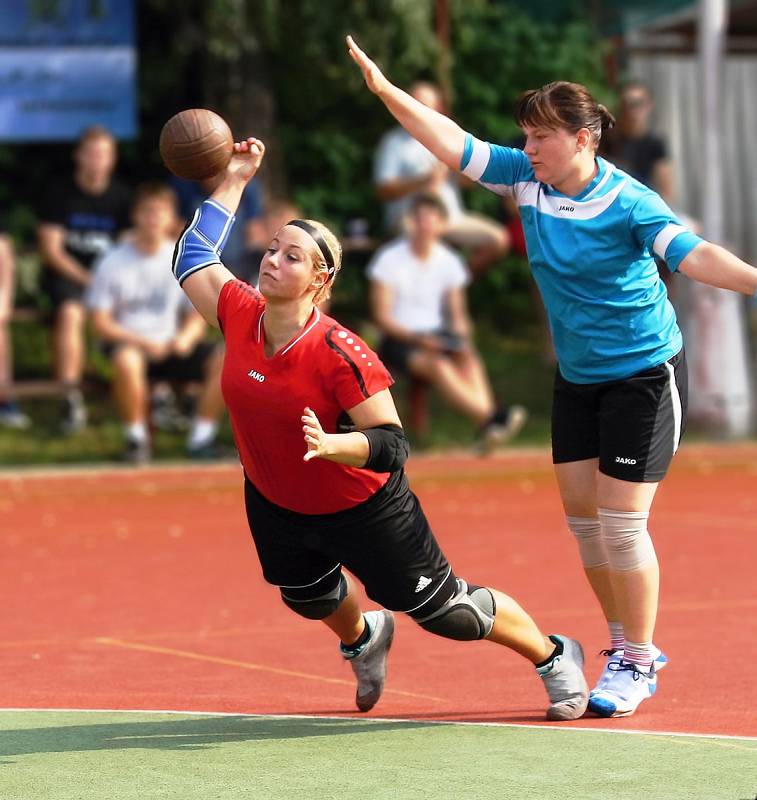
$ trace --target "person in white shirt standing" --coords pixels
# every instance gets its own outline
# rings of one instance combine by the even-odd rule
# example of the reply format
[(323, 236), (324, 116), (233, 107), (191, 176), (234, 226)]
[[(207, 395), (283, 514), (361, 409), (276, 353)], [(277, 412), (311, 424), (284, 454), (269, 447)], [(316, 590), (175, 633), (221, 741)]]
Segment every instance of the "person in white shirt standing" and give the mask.
[(177, 202), (173, 191), (164, 184), (150, 183), (140, 186), (135, 195), (132, 214), (134, 226), (131, 236), (111, 250), (97, 263), (87, 299), (95, 333), (104, 342), (104, 350), (113, 363), (115, 400), (125, 427), (127, 460), (137, 463), (148, 461), (151, 454), (149, 432), (147, 425), (150, 381), (202, 382), (196, 416), (189, 431), (187, 446), (190, 455), (200, 457), (212, 455), (223, 402), (220, 389), (220, 372), (223, 358), (222, 347), (204, 341), (206, 323), (188, 302), (172, 277), (170, 269), (175, 242), (169, 237), (175, 229)]
[(389, 367), (426, 381), (436, 388), (449, 403), (471, 419), (478, 427), (481, 444), (487, 449), (514, 436), (524, 424), (527, 414), (521, 406), (498, 408), (483, 363), (473, 344), (472, 326), (467, 307), (465, 288), (469, 281), (469, 273), (459, 256), (441, 241), (448, 220), (444, 202), (436, 194), (422, 193), (412, 198), (407, 219), (407, 236), (390, 242), (379, 250), (368, 267), (372, 314), (384, 337), (380, 349), (381, 358)]

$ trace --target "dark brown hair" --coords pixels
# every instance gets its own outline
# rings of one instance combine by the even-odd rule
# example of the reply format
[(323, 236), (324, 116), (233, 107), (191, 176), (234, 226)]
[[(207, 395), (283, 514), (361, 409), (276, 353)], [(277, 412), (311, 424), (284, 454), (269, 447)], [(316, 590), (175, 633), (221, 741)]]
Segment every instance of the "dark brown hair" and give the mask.
[(583, 85), (564, 81), (556, 81), (542, 87), (524, 92), (517, 101), (514, 114), (517, 123), (521, 128), (525, 125), (550, 129), (563, 129), (575, 134), (582, 128), (586, 128), (591, 132), (595, 149), (598, 145), (603, 131), (615, 126), (615, 118), (604, 105), (598, 103)]
[(173, 189), (165, 183), (152, 181), (139, 184), (134, 192), (132, 202), (132, 209), (135, 209), (144, 202), (155, 199), (163, 200), (171, 205), (175, 212), (178, 206), (177, 196)]
[(76, 149), (80, 148), (85, 142), (95, 139), (108, 139), (116, 146), (116, 140), (112, 132), (106, 127), (102, 125), (96, 124), (87, 127), (79, 134), (76, 144)]

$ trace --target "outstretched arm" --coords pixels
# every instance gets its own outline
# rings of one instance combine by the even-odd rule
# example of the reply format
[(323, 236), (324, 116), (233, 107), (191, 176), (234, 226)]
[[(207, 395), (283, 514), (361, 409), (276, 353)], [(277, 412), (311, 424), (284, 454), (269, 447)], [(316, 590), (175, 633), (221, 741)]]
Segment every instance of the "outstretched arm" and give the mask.
[(695, 280), (715, 287), (728, 289), (749, 295), (757, 294), (757, 269), (742, 260), (724, 248), (711, 242), (703, 241), (694, 248), (681, 262), (678, 268), (680, 272)]
[(349, 53), (361, 70), (367, 86), (385, 105), (389, 111), (406, 130), (440, 160), (455, 170), (459, 170), (464, 151), (466, 132), (452, 120), (424, 105), (391, 83), (372, 60), (360, 49), (351, 36), (346, 39)]
[(224, 178), (209, 200), (204, 202), (179, 240), (174, 257), (174, 273), (192, 303), (209, 324), (218, 327), (217, 312), (218, 299), (223, 286), (235, 277), (221, 262), (221, 253), (234, 219), (234, 215), (246, 186), (255, 174), (264, 156), (265, 148), (260, 140), (252, 138), (234, 144), (234, 153), (228, 166)]

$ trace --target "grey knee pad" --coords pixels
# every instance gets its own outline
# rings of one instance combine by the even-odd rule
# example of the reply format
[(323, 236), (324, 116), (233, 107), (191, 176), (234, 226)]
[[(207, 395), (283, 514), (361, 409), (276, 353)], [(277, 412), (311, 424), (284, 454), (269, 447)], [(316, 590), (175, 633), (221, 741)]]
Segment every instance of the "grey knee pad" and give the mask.
[[(288, 588), (289, 595), (280, 589), (282, 600), (288, 607), (304, 618), (315, 620), (321, 620), (333, 614), (347, 595), (348, 586), (345, 577), (341, 574), (339, 582), (335, 588), (317, 597), (312, 598), (291, 596), (295, 593)], [(302, 594), (301, 590), (297, 593)]]
[(446, 638), (462, 641), (478, 640), (486, 637), (493, 627), (496, 610), (496, 602), (491, 592), (486, 587), (468, 586), (464, 580), (457, 578), (457, 592), (440, 608), (430, 615), (422, 618), (413, 617), (418, 624), (427, 631)]

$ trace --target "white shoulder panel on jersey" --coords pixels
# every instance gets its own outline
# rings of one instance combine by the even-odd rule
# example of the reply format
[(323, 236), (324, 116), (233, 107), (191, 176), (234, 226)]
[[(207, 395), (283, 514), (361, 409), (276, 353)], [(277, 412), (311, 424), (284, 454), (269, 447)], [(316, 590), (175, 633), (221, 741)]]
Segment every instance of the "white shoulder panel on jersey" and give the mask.
[(657, 235), (653, 244), (653, 252), (660, 258), (664, 260), (668, 248), (673, 239), (680, 234), (689, 231), (686, 227), (677, 224), (669, 223)]
[(472, 151), (470, 159), (467, 165), (461, 172), (472, 180), (477, 181), (480, 179), (487, 167), (490, 159), (490, 149), (488, 144), (471, 136), (472, 142)]
[(551, 195), (547, 195), (542, 188), (542, 184), (532, 181), (515, 184), (514, 190), (519, 206), (535, 206), (538, 211), (549, 216), (567, 219), (586, 220), (596, 218), (604, 212), (611, 206), (628, 182), (624, 180), (605, 195), (587, 200), (574, 200), (570, 198)]

